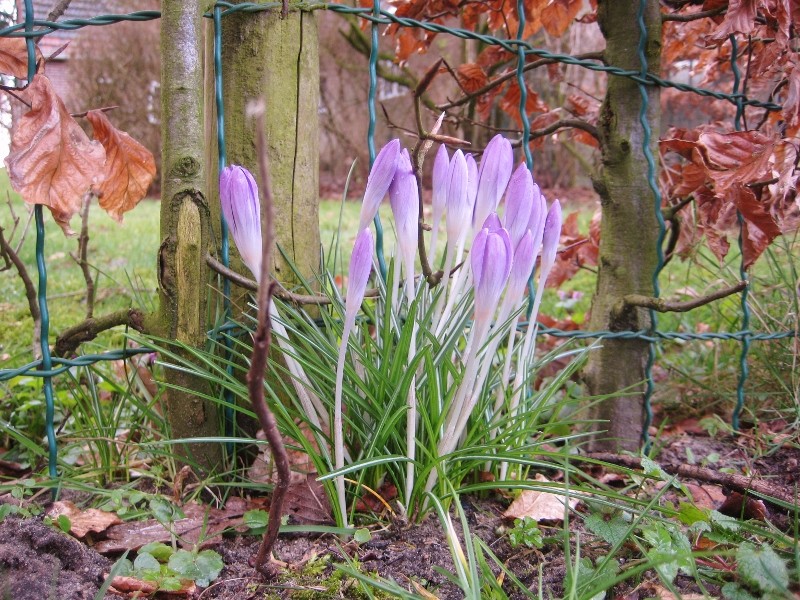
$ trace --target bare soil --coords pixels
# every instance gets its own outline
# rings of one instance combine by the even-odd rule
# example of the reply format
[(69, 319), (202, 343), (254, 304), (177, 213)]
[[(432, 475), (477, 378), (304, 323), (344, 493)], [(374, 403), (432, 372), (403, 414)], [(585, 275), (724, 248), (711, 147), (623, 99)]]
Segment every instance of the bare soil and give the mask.
[[(365, 598), (358, 583), (338, 571), (334, 565), (356, 560), (361, 571), (392, 579), (408, 589), (415, 582), (441, 599), (459, 599), (463, 595), (441, 572), (454, 570), (447, 544), (438, 520), (433, 515), (412, 526), (396, 520), (379, 529), (372, 529), (372, 539), (364, 544), (346, 543), (331, 536), (281, 535), (274, 555), (286, 564), (283, 579), (268, 585), (256, 577), (249, 562), (261, 541), (256, 537), (236, 534), (224, 538), (216, 547), (226, 566), (218, 580), (205, 590), (197, 590), (190, 598), (199, 599), (236, 600), (274, 598)], [(94, 598), (112, 562), (82, 543), (35, 519), (24, 520), (8, 517), (0, 525), (0, 599), (24, 600), (45, 599), (74, 600)], [(510, 500), (498, 495), (484, 498), (461, 497), (471, 532), (479, 536), (519, 579), (535, 591), (541, 582), (546, 597), (561, 598), (566, 568), (560, 524), (541, 526), (547, 543), (541, 550), (512, 548), (505, 533), (508, 523), (501, 517)], [(790, 492), (800, 483), (800, 448), (787, 444), (754, 460), (752, 444), (745, 437), (711, 437), (699, 430), (680, 430), (665, 439), (657, 460), (664, 465), (678, 465), (690, 459), (704, 465), (711, 456), (713, 469), (730, 468)], [(618, 586), (611, 597), (634, 600), (657, 596), (659, 588), (657, 577), (650, 572), (641, 579)], [(730, 492), (704, 482), (691, 483), (695, 500), (718, 509), (730, 500)], [(570, 540), (580, 534), (583, 552), (603, 554), (603, 544), (585, 544), (592, 537), (582, 529), (582, 520), (576, 517), (570, 524)], [(783, 528), (792, 521), (775, 507), (766, 505), (766, 519)], [(692, 580), (679, 576), (675, 586), (685, 596), (699, 592)], [(460, 533), (458, 518), (453, 521)], [(105, 598), (120, 598), (110, 594)]]

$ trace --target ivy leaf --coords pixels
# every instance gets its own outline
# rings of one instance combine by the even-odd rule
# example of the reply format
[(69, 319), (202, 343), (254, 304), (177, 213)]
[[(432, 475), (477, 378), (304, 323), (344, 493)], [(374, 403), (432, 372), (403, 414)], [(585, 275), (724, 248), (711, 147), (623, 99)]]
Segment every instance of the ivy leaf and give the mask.
[(195, 554), (195, 553), (184, 550), (179, 550), (169, 558), (168, 567), (183, 578), (195, 581), (198, 586), (207, 587), (214, 580), (218, 577), (224, 566), (221, 556), (217, 552), (210, 550), (205, 550)]
[(592, 513), (584, 521), (585, 526), (593, 533), (608, 543), (612, 546), (620, 545), (624, 541), (627, 536), (629, 524), (617, 514), (607, 521), (602, 513)]
[(138, 553), (147, 553), (153, 556), (158, 562), (166, 562), (174, 552), (173, 548), (161, 542), (151, 542), (141, 547)]
[(737, 552), (736, 556), (739, 576), (747, 583), (767, 593), (785, 592), (789, 583), (789, 577), (785, 562), (772, 548), (766, 545), (756, 548), (753, 544), (743, 543)]
[(69, 222), (73, 215), (80, 210), (83, 197), (102, 175), (106, 154), (102, 145), (98, 142), (90, 140), (77, 122), (73, 119), (47, 77), (38, 74), (27, 89), (31, 110), (21, 117), (11, 140), (10, 152), (5, 161), (12, 187), (28, 203), (48, 206), (55, 220), (68, 235), (73, 233), (69, 226)]
[(161, 565), (157, 559), (152, 555), (146, 552), (139, 552), (133, 563), (133, 569), (136, 576), (145, 575), (151, 575), (160, 574), (161, 570)]
[(94, 186), (93, 191), (98, 196), (100, 206), (108, 212), (111, 217), (121, 223), (123, 213), (132, 209), (146, 196), (148, 189), (156, 175), (156, 167), (153, 155), (150, 151), (128, 134), (115, 128), (102, 111), (95, 110), (87, 112), (87, 119), (92, 126), (95, 139), (102, 144), (106, 152), (106, 161), (101, 182)]

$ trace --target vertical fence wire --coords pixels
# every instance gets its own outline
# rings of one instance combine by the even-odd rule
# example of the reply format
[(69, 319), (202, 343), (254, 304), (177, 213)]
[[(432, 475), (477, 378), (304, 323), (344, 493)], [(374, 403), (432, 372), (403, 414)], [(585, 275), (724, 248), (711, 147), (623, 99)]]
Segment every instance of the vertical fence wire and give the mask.
[[(653, 197), (654, 212), (658, 226), (658, 232), (656, 245), (657, 263), (652, 275), (653, 296), (658, 298), (660, 294), (659, 276), (664, 266), (665, 260), (663, 250), (663, 245), (666, 234), (666, 228), (662, 210), (662, 200), (656, 178), (657, 174), (655, 158), (651, 150), (652, 132), (647, 114), (649, 103), (647, 86), (640, 82), (638, 86), (641, 98), (639, 121), (643, 132), (642, 141), (642, 149), (647, 165), (647, 181)], [(650, 446), (649, 429), (653, 419), (652, 398), (655, 388), (653, 373), (657, 350), (655, 341), (649, 341), (648, 357), (645, 369), (646, 385), (644, 397), (644, 420), (642, 434), (642, 441), (647, 452)], [(645, 11), (647, 7), (647, 0), (640, 0), (637, 16), (637, 22), (639, 30), (638, 55), (641, 76), (645, 78), (649, 69), (646, 52), (648, 39), (648, 34), (644, 18)], [(657, 332), (658, 316), (655, 310), (649, 308), (650, 332)]]
[[(222, 60), (221, 56), (222, 38), (221, 7), (217, 4), (213, 10), (213, 22), (214, 36), (213, 40), (214, 76), (216, 115), (218, 162), (218, 175), (222, 174), (227, 163), (225, 137), (223, 88)], [(225, 436), (229, 438), (234, 436), (233, 393), (226, 387), (223, 393), (224, 402), (224, 426)], [(221, 243), (221, 261), (225, 267), (230, 267), (230, 250), (228, 225), (220, 209)], [(227, 277), (223, 277), (223, 320), (229, 320), (231, 311), (231, 282)], [(233, 378), (233, 366), (231, 360), (231, 341), (228, 335), (224, 337), (226, 372), (229, 377)], [(226, 448), (231, 452), (232, 448), (229, 443)]]
[[(742, 315), (741, 322), (741, 329), (743, 333), (741, 340), (741, 348), (739, 364), (740, 372), (737, 384), (736, 396), (737, 400), (732, 416), (731, 423), (734, 431), (738, 431), (740, 426), (740, 417), (745, 401), (745, 392), (744, 388), (749, 375), (748, 358), (750, 343), (750, 335), (749, 328), (750, 324), (749, 293), (749, 284), (741, 291), (740, 302)], [(732, 92), (736, 97), (736, 111), (734, 125), (736, 131), (741, 131), (744, 109), (743, 99), (740, 93), (741, 77), (737, 62), (738, 44), (734, 34), (729, 37), (731, 48), (731, 67), (734, 79)], [(742, 281), (747, 281), (747, 273), (745, 268), (744, 243), (744, 219), (742, 214), (737, 208), (737, 220), (739, 228), (738, 245), (740, 256), (739, 276)]]
[[(40, 314), (40, 347), (42, 358), (41, 369), (48, 372), (52, 370), (52, 360), (49, 344), (49, 309), (47, 301), (47, 272), (44, 254), (45, 231), (44, 227), (43, 208), (41, 204), (35, 204), (34, 211), (36, 235), (35, 252), (38, 275), (38, 283), (37, 298)], [(52, 376), (47, 374), (43, 378), (43, 386), (45, 398), (45, 429), (48, 446), (48, 469), (51, 479), (57, 479), (57, 447), (54, 424), (55, 414), (55, 403)], [(26, 37), (28, 68), (28, 83), (32, 82), (36, 72), (35, 41), (33, 37)], [(34, 15), (32, 0), (25, 0), (24, 6), (25, 12), (25, 31), (29, 32), (33, 31)], [(53, 488), (54, 498), (57, 490)]]
[[(367, 139), (370, 170), (376, 157), (375, 144), (376, 115), (377, 67), (379, 55), (379, 48), (378, 23), (374, 20), (371, 24), (371, 35), (369, 65), (368, 119), (369, 119)], [(379, 213), (375, 214), (374, 221), (376, 236), (376, 256), (381, 277), (385, 282), (387, 273), (384, 251), (384, 244), (383, 229)], [(372, 12), (375, 17), (380, 17), (380, 0), (374, 0)]]

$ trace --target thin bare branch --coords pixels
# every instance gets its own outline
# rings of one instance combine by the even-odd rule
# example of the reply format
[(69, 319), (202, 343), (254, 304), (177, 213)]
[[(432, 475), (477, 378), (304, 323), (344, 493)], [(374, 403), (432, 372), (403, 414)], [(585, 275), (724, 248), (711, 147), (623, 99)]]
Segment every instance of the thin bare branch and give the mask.
[(41, 317), (38, 302), (36, 289), (24, 263), (20, 258), (18, 254), (6, 239), (3, 232), (3, 228), (0, 226), (0, 255), (7, 264), (13, 264), (19, 276), (23, 283), (28, 304), (29, 311), (34, 322), (33, 335), (33, 352), (35, 357), (39, 359), (40, 353)]
[(708, 18), (724, 14), (727, 10), (727, 4), (713, 9), (692, 13), (681, 14), (669, 13), (662, 14), (662, 22), (666, 22), (670, 21), (677, 22), (689, 22), (705, 18)]
[(630, 307), (639, 307), (651, 309), (660, 312), (686, 312), (742, 291), (747, 287), (748, 281), (741, 281), (736, 284), (703, 297), (688, 301), (683, 302), (662, 298), (658, 298), (636, 294), (627, 295), (622, 300), (621, 312)]
[(80, 323), (65, 330), (58, 336), (54, 350), (54, 356), (63, 357), (75, 351), (80, 344), (94, 339), (102, 332), (123, 325), (140, 332), (144, 332), (144, 315), (140, 310), (131, 308), (115, 312), (96, 318), (89, 318)]
[(264, 381), (271, 340), (271, 326), (270, 307), (272, 294), (276, 286), (271, 278), (272, 254), (274, 242), (274, 214), (272, 194), (267, 164), (265, 132), (265, 107), (263, 98), (248, 106), (248, 113), (255, 118), (256, 140), (260, 184), (259, 188), (262, 210), (263, 251), (258, 298), (258, 320), (255, 334), (250, 368), (247, 375), (249, 397), (267, 439), (277, 472), (277, 482), (273, 490), (270, 506), (268, 526), (255, 559), (255, 569), (268, 579), (278, 576), (277, 569), (269, 559), (278, 534), (282, 516), (284, 498), (288, 489), (291, 475), (288, 456), (274, 416), (266, 403), (264, 391)]
[(84, 278), (86, 286), (86, 320), (92, 319), (95, 300), (95, 293), (96, 289), (88, 259), (88, 245), (89, 241), (88, 224), (89, 213), (92, 196), (92, 192), (87, 192), (84, 196), (80, 213), (81, 219), (81, 229), (78, 241), (78, 249), (76, 253), (70, 253), (70, 255), (80, 268)]

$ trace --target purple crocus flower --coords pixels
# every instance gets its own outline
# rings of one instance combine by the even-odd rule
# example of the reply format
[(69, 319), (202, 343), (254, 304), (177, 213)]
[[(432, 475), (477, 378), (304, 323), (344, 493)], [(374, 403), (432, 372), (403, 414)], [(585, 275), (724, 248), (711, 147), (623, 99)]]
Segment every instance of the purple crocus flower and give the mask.
[(497, 306), (510, 273), (512, 262), (512, 251), (510, 239), (507, 231), (501, 228), (494, 231), (483, 227), (476, 237), (471, 252), (471, 265), (474, 279), (475, 299), (475, 321), (485, 323), (489, 321)]
[(389, 188), (390, 202), (397, 230), (397, 238), (406, 271), (407, 281), (413, 281), (413, 271), (418, 239), (419, 199), (417, 184), (413, 171), (408, 151), (403, 149), (398, 160), (395, 176)]
[(499, 134), (490, 141), (485, 150), (481, 162), (478, 177), (478, 186), (473, 219), (473, 224), (477, 226), (483, 222), (488, 214), (495, 211), (509, 181), (513, 167), (513, 152), (509, 141)]
[(377, 213), (380, 204), (385, 196), (394, 177), (400, 153), (400, 142), (397, 138), (385, 145), (378, 154), (371, 168), (366, 187), (360, 215), (359, 231), (368, 227)]
[(541, 266), (543, 279), (539, 285), (544, 285), (544, 278), (546, 278), (555, 261), (562, 225), (562, 213), (559, 201), (555, 200), (549, 210), (545, 221), (542, 244), (542, 257)]
[(466, 155), (467, 170), (468, 200), (470, 208), (474, 210), (474, 207), (477, 195), (478, 185), (478, 167), (473, 155), (470, 153)]
[(348, 284), (346, 300), (346, 320), (354, 319), (362, 303), (372, 266), (372, 258), (374, 251), (374, 240), (371, 232), (368, 228), (363, 230), (358, 235), (350, 259), (348, 274)]
[(235, 165), (230, 165), (222, 170), (219, 177), (220, 187), (220, 201), (222, 212), (243, 262), (253, 274), (256, 280), (260, 280), (262, 257), (262, 246), (260, 204), (257, 185), (252, 175), (246, 168)]
[(458, 239), (468, 227), (472, 214), (472, 208), (468, 196), (469, 185), (468, 178), (468, 163), (461, 150), (456, 150), (450, 162), (448, 173), (446, 225), (448, 239), (451, 245), (456, 244)]
[(535, 264), (536, 257), (538, 253), (535, 248), (533, 235), (531, 231), (527, 230), (515, 248), (508, 285), (507, 295), (511, 301), (516, 302), (523, 294), (527, 285)]
[(516, 247), (524, 234), (529, 228), (529, 220), (534, 198), (533, 185), (533, 178), (527, 166), (523, 162), (514, 172), (508, 185), (506, 196), (506, 209), (504, 217), (504, 221), (512, 242), (512, 246)]
[(496, 212), (493, 212), (488, 215), (484, 221), (481, 229), (487, 229), (491, 232), (494, 232), (498, 230), (503, 228), (502, 222)]
[(440, 223), (446, 209), (447, 199), (448, 179), (450, 160), (447, 149), (444, 145), (440, 145), (434, 161), (432, 176), (432, 229), (430, 255), (435, 258), (438, 236), (438, 232)]
[(537, 183), (533, 183), (533, 200), (528, 224), (528, 228), (533, 234), (534, 247), (538, 255), (541, 245), (545, 222), (547, 211), (547, 205), (546, 201)]

